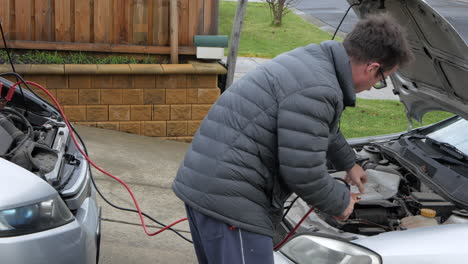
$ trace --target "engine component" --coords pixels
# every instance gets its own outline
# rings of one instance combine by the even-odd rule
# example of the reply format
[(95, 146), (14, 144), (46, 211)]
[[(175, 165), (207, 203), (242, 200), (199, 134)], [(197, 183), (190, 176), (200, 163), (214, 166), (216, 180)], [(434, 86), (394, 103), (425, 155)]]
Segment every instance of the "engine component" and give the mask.
[(358, 159), (364, 160), (367, 159), (372, 162), (374, 163), (378, 163), (381, 158), (380, 149), (374, 146), (366, 145), (368, 146), (364, 146), (362, 150), (358, 152), (357, 153)]
[(435, 210), (438, 216), (440, 216), (444, 219), (447, 219), (456, 208), (455, 204), (447, 201), (439, 195), (431, 192), (412, 192), (410, 196), (415, 201), (417, 208), (421, 209), (424, 208)]
[[(362, 196), (361, 202), (362, 201), (384, 200), (390, 198), (397, 194), (400, 181), (400, 177), (397, 175), (392, 173), (374, 170), (369, 169), (366, 172), (368, 179), (367, 183), (365, 185), (366, 192)], [(345, 172), (332, 173), (332, 177), (345, 179)], [(359, 192), (356, 186), (352, 186), (351, 189), (352, 192)]]
[(362, 219), (367, 220), (373, 223), (381, 225), (388, 225), (389, 217), (390, 217), (389, 212), (390, 211), (385, 208), (376, 208), (354, 209), (354, 214), (356, 219)]
[(14, 125), (13, 120), (13, 115), (16, 115), (16, 119), (24, 122), (23, 119), (17, 117), (21, 115), (15, 111), (11, 109), (6, 108), (1, 110), (3, 112), (7, 111), (9, 115), (4, 114), (0, 112), (0, 134), (1, 138), (0, 149), (0, 155), (6, 155), (11, 153), (13, 143), (19, 144), (24, 138), (25, 134)]
[(468, 210), (464, 209), (460, 209), (462, 210), (454, 210), (453, 213), (458, 216), (466, 218), (468, 218)]
[(39, 176), (44, 177), (44, 174), (53, 170), (57, 161), (57, 153), (47, 146), (39, 143), (35, 141), (34, 130), (29, 121), (21, 114), (12, 108), (7, 107), (0, 110), (0, 134), (1, 138), (0, 151), (0, 156), (30, 171), (38, 174)]
[(412, 192), (411, 195), (411, 197), (420, 202), (442, 202), (446, 200), (439, 195), (435, 193), (423, 192)]
[[(326, 215), (321, 215), (322, 219), (330, 225), (344, 231), (356, 234), (371, 235), (382, 233), (389, 230), (392, 230), (400, 218), (406, 215), (403, 205), (398, 201), (392, 198), (397, 195), (400, 182), (399, 172), (395, 170), (395, 173), (369, 169), (365, 171), (369, 179), (365, 185), (366, 192), (362, 195), (362, 199), (355, 205), (355, 209), (348, 221), (342, 222), (338, 222), (331, 217)], [(346, 174), (343, 171), (331, 174), (334, 178), (344, 178)], [(351, 186), (351, 192), (359, 192), (356, 186)], [(380, 168), (385, 166), (375, 164)], [(395, 169), (389, 168), (391, 172)]]
[(452, 211), (456, 209), (456, 207), (453, 203), (449, 202), (421, 202), (420, 204), (420, 208), (426, 208), (431, 209), (436, 211), (438, 216), (440, 216), (444, 219), (445, 219), (450, 215)]
[(443, 223), (445, 224), (468, 224), (468, 211), (464, 209), (460, 210), (454, 210), (452, 215)]
[(434, 226), (439, 224), (436, 218), (435, 217), (435, 211), (429, 209), (423, 210), (425, 209), (421, 209), (421, 215), (410, 216), (406, 217), (401, 220), (401, 227), (407, 229), (423, 227), (428, 226)]
[(369, 145), (365, 146), (364, 145), (363, 149), (368, 152), (376, 154), (379, 154), (380, 152), (380, 151), (377, 147)]
[(42, 175), (49, 172), (53, 170), (55, 165), (57, 161), (58, 156), (56, 152), (46, 146), (38, 144), (31, 140), (27, 140), (14, 154), (10, 159), (10, 161), (30, 171), (34, 172), (38, 172)]
[(384, 166), (386, 166), (390, 164), (389, 160), (385, 159), (383, 159), (379, 161), (378, 164)]
[(13, 142), (13, 138), (12, 137), (8, 132), (9, 131), (5, 130), (0, 124), (0, 139), (1, 137), (0, 144), (0, 155), (5, 155), (8, 151), (10, 147)]

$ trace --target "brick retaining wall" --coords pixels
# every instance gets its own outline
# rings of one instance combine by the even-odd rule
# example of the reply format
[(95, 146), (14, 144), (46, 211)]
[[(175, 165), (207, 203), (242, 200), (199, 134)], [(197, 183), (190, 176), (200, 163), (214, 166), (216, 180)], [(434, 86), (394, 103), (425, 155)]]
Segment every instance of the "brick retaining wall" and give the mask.
[[(217, 86), (217, 74), (225, 74), (225, 69), (218, 64), (198, 63), (179, 65), (45, 65), (41, 68), (21, 65), (19, 71), (24, 74), (26, 80), (30, 80), (46, 86), (58, 100), (63, 107), (68, 119), (78, 125), (85, 125), (143, 135), (189, 142), (212, 105), (220, 95), (220, 91)], [(35, 89), (38, 94), (46, 98), (46, 94)], [(0, 65), (0, 72), (10, 71), (2, 69)]]

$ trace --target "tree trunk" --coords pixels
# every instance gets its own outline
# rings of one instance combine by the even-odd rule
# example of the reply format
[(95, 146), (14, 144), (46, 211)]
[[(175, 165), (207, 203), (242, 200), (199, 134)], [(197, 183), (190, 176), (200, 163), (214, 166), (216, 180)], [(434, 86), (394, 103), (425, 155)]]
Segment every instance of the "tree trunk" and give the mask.
[(282, 17), (280, 16), (275, 15), (273, 23), (273, 26), (281, 26), (282, 24)]
[(285, 1), (282, 1), (280, 0), (278, 3), (277, 7), (274, 12), (274, 15), (273, 26), (281, 26), (282, 24), (282, 20), (283, 16), (284, 8)]

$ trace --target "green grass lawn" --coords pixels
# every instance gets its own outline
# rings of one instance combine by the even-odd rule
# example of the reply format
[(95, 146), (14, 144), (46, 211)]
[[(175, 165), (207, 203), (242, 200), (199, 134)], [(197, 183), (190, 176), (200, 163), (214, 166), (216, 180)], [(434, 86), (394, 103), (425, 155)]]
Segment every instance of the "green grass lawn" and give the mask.
[[(329, 40), (332, 36), (313, 25), (305, 21), (294, 13), (290, 13), (285, 16), (281, 27), (275, 27), (271, 26), (271, 18), (269, 9), (265, 3), (248, 3), (247, 11), (245, 16), (240, 43), (239, 56), (272, 58), (280, 54), (291, 50), (295, 48), (307, 45), (311, 43), (319, 43), (325, 40)], [(237, 6), (237, 2), (232, 2), (220, 1), (219, 30), (219, 34), (230, 36), (233, 22)]]
[[(357, 107), (348, 107), (343, 113), (341, 120), (341, 129), (345, 137), (349, 138), (369, 136), (393, 133), (407, 130), (408, 124), (403, 104), (401, 102), (389, 100), (381, 100), (361, 99), (357, 98)], [(423, 125), (431, 124), (447, 118), (454, 115), (446, 112), (432, 112), (425, 115), (423, 119)], [(418, 127), (422, 125), (417, 122), (413, 121), (414, 127)]]

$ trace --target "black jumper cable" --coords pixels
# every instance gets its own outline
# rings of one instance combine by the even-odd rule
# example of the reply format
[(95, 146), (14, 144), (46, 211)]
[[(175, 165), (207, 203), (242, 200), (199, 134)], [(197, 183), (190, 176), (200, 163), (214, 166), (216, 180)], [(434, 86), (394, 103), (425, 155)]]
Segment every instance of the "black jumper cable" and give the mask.
[[(86, 148), (80, 136), (76, 132), (75, 128), (70, 124), (57, 100), (54, 97), (48, 90), (37, 83), (26, 81), (16, 72), (8, 47), (1, 22), (0, 23), (0, 29), (2, 36), (4, 47), (8, 56), (13, 72), (0, 74), (2, 76), (10, 75), (16, 77), (18, 81), (10, 87), (5, 98), (0, 98), (0, 104), (6, 104), (10, 102), (14, 95), (14, 91), (18, 85), (22, 96), (25, 109), (27, 115), (27, 106), (22, 87), (20, 87), (20, 84), (25, 84), (29, 91), (37, 97), (58, 111), (62, 117), (69, 130), (73, 141), (78, 150), (89, 163), (98, 170), (122, 184), (130, 195), (135, 205), (136, 209), (125, 208), (116, 205), (109, 201), (102, 193), (97, 186), (92, 173), (90, 175), (93, 185), (98, 193), (104, 201), (114, 208), (125, 211), (138, 213), (145, 233), (149, 236), (153, 236), (169, 229), (188, 242), (192, 243), (192, 241), (175, 230), (171, 228), (173, 226), (183, 221), (187, 220), (187, 218), (183, 218), (176, 221), (169, 225), (163, 224), (147, 214), (142, 212), (136, 199), (132, 191), (125, 182), (101, 168), (88, 157)], [(147, 229), (143, 216), (145, 216), (159, 225), (163, 226), (163, 228), (151, 234)], [(47, 94), (54, 102), (55, 106), (44, 100), (39, 96), (30, 88), (29, 84), (36, 86)], [(76, 134), (80, 140), (81, 146), (75, 136)], [(84, 150), (80, 147), (83, 146)]]

